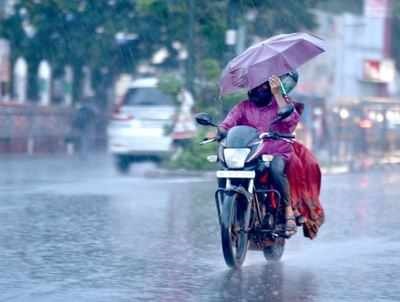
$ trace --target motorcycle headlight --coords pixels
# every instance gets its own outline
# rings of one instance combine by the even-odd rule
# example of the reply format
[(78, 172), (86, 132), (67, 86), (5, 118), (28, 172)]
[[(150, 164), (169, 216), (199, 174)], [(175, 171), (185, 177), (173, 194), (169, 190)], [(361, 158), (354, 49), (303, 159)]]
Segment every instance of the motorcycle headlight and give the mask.
[(225, 148), (224, 151), (224, 157), (226, 165), (228, 168), (239, 169), (244, 167), (247, 158), (250, 152), (250, 148)]

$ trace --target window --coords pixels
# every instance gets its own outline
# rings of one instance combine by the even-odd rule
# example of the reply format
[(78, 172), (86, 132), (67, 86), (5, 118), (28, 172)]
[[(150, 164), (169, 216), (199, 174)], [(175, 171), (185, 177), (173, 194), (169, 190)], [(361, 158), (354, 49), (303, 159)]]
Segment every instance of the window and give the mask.
[(164, 93), (156, 88), (133, 88), (128, 90), (125, 96), (123, 104), (127, 106), (161, 106), (170, 105), (168, 106), (175, 105), (172, 96)]

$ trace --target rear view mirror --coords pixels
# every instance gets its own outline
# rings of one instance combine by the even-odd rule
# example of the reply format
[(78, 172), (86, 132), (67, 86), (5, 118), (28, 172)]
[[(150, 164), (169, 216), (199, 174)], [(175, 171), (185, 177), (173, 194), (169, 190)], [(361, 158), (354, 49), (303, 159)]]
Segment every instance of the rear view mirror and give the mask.
[(199, 113), (195, 115), (195, 119), (198, 124), (205, 126), (210, 126), (217, 127), (217, 126), (212, 120), (211, 116), (207, 113)]

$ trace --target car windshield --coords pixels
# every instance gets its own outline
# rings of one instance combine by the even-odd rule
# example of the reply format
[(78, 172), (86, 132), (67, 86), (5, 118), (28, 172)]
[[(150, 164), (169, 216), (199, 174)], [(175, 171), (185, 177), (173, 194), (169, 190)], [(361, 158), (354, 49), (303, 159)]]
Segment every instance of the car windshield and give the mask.
[(156, 88), (133, 88), (128, 90), (127, 94), (125, 96), (123, 104), (126, 106), (133, 106), (137, 105), (146, 106), (150, 106), (159, 105), (157, 106), (174, 105), (173, 97), (165, 93)]

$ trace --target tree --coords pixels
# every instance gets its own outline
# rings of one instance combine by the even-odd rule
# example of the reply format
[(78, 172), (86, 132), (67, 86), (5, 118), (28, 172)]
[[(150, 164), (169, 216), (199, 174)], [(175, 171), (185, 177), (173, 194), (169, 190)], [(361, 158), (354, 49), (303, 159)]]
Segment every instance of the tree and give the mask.
[[(278, 32), (310, 29), (315, 25), (311, 10), (321, 1), (311, 0), (300, 1), (288, 0), (283, 2), (271, 0), (218, 0), (210, 1), (188, 0), (111, 0), (89, 1), (52, 0), (44, 1), (19, 0), (15, 7), (15, 13), (0, 21), (0, 35), (10, 40), (13, 51), (13, 58), (22, 55), (28, 59), (31, 71), (36, 69), (40, 60), (46, 59), (51, 62), (56, 75), (61, 73), (66, 64), (73, 65), (78, 81), (83, 65), (89, 66), (93, 72), (96, 91), (112, 83), (113, 77), (121, 72), (133, 72), (140, 62), (150, 62), (154, 53), (161, 48), (165, 48), (169, 55), (163, 62), (157, 65), (161, 69), (175, 69), (182, 64), (179, 54), (184, 48), (188, 49), (193, 66), (189, 66), (197, 76), (207, 74), (202, 68), (208, 65), (204, 61), (213, 60), (222, 66), (226, 59), (225, 33), (228, 28), (228, 6), (235, 4), (237, 21), (246, 20), (246, 15), (249, 10), (256, 10), (256, 18), (248, 27), (248, 38), (255, 35), (266, 37)], [(79, 91), (79, 81), (75, 91)], [(192, 40), (187, 39), (192, 36)]]
[[(55, 0), (53, 1), (19, 1), (15, 8), (16, 13), (3, 21), (1, 34), (11, 41), (14, 57), (21, 55), (25, 56), (30, 64), (31, 69), (35, 70), (40, 60), (45, 59), (50, 61), (56, 75), (62, 72), (64, 65), (69, 64), (73, 66), (78, 79), (84, 65), (89, 66), (94, 72), (95, 80), (99, 80), (102, 74), (112, 74), (118, 70), (131, 67), (135, 61), (129, 59), (129, 51), (134, 47), (134, 43), (130, 42), (118, 46), (115, 41), (115, 36), (118, 31), (125, 29), (127, 25), (125, 20), (129, 20), (129, 15), (133, 7), (128, 1), (118, 5), (111, 1), (69, 1)], [(29, 74), (34, 75), (34, 71)]]

